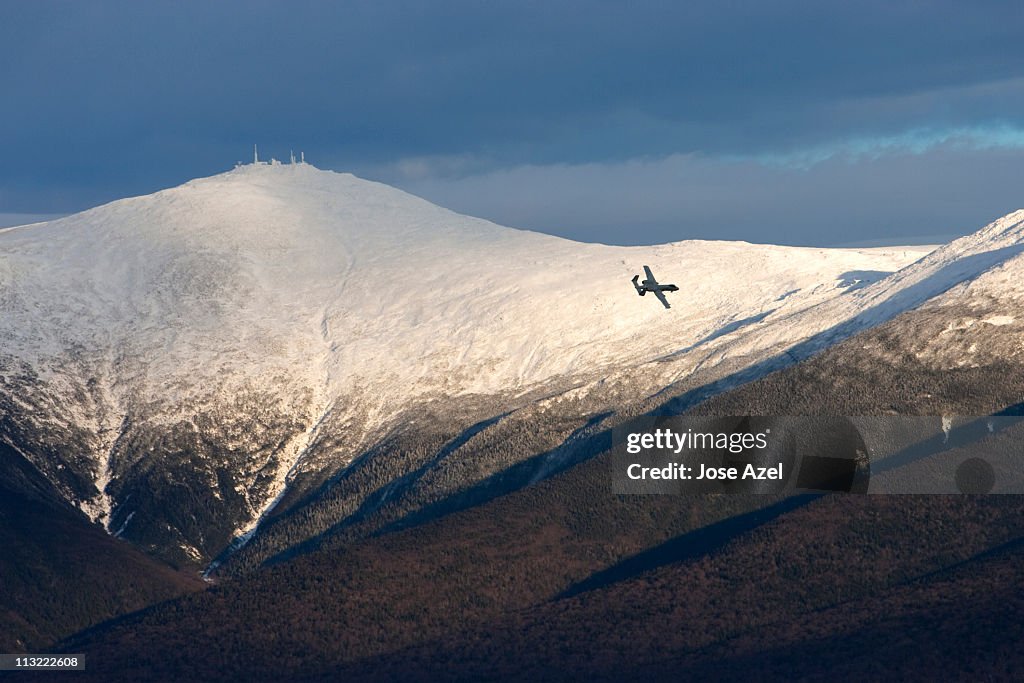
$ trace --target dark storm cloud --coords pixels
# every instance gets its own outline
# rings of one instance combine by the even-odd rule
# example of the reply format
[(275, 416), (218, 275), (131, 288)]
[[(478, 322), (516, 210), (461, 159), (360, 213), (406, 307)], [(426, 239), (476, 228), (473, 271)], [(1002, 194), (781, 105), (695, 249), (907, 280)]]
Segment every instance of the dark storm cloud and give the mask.
[(945, 145), (920, 153), (892, 153), (851, 163), (843, 158), (828, 159), (808, 168), (762, 164), (753, 160), (724, 160), (695, 155), (679, 155), (657, 160), (512, 168), (454, 178), (425, 177), (405, 183), (408, 189), (452, 209), (473, 215), (487, 215), (498, 223), (529, 228), (577, 240), (634, 245), (693, 239), (720, 239), (821, 246), (939, 243), (978, 229), (998, 217), (1024, 206), (1020, 184), (1024, 151), (997, 149), (979, 151)]
[(1018, 148), (1024, 124), (1024, 49), (1017, 37), (1024, 9), (1016, 3), (812, 2), (601, 3), (597, 2), (213, 2), (0, 2), (0, 211), (63, 211), (217, 172), (248, 156), (252, 141), (281, 158), (293, 146), (323, 165), (356, 170), (407, 185), (429, 178), (466, 179), (507, 170), (624, 162), (696, 153), (706, 158), (746, 159), (770, 165), (819, 163), (841, 152), (867, 173), (874, 149), (885, 154), (894, 139), (917, 134), (919, 148), (897, 142), (897, 152), (919, 154), (944, 143), (950, 130), (981, 151)]

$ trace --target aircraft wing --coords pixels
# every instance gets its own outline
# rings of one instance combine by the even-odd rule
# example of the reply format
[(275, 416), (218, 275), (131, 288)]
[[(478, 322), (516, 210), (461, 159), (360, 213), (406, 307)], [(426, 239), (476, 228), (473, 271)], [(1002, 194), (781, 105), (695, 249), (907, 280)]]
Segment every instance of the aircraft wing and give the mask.
[(664, 294), (660, 289), (647, 290), (649, 291), (653, 291), (656, 296), (667, 309), (671, 307)]
[(652, 284), (656, 284), (656, 280), (652, 273), (650, 268), (646, 265), (643, 266), (646, 275), (646, 279)]

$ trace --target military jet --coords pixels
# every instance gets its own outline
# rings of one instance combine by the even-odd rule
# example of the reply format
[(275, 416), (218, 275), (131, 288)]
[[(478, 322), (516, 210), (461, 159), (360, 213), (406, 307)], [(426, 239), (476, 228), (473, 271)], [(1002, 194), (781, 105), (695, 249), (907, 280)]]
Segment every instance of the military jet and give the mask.
[(679, 288), (673, 284), (659, 284), (656, 280), (649, 267), (645, 265), (643, 267), (647, 278), (638, 284), (639, 275), (635, 275), (632, 279), (633, 284), (640, 296), (644, 296), (648, 292), (652, 292), (661, 302), (665, 308), (671, 308), (663, 292), (669, 292), (678, 291)]

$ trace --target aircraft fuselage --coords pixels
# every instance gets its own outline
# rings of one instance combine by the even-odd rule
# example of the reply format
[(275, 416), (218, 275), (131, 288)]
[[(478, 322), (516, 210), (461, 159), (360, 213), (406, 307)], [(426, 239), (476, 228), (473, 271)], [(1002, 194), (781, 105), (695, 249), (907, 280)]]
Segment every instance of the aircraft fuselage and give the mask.
[(639, 283), (646, 291), (678, 291), (678, 286), (671, 284), (661, 284), (647, 280), (644, 280)]

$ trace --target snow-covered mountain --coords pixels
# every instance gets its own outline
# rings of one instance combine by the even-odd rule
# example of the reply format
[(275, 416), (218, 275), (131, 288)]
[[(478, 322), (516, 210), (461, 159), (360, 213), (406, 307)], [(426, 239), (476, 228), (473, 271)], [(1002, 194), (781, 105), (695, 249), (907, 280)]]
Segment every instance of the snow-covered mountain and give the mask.
[[(165, 557), (205, 563), (254, 527), (285, 495), (301, 497), (364, 456), (388, 434), (433, 419), (464, 427), (529, 405), (538, 410), (599, 391), (610, 406), (642, 400), (671, 385), (711, 381), (770, 359), (798, 358), (927, 301), (982, 273), (1000, 293), (1013, 288), (1002, 264), (1018, 255), (1024, 233), (1024, 212), (1017, 212), (942, 248), (824, 249), (697, 241), (649, 247), (617, 247), (578, 243), (459, 215), (393, 188), (309, 165), (251, 165), (143, 197), (122, 200), (59, 220), (0, 230), (0, 441), (40, 470), (65, 498), (109, 529)], [(652, 297), (638, 298), (629, 280), (645, 266), (680, 288), (667, 311)]]

